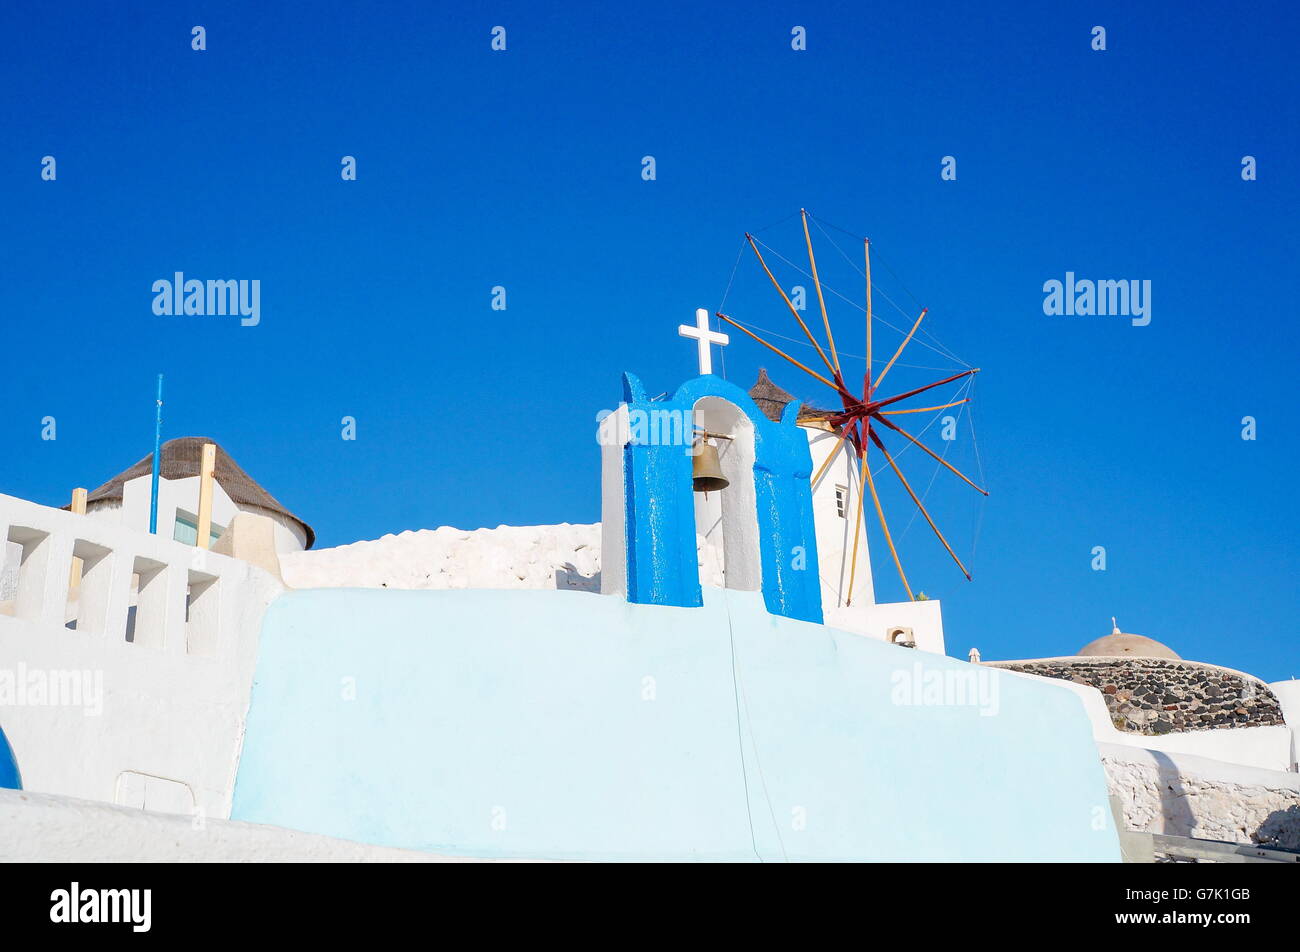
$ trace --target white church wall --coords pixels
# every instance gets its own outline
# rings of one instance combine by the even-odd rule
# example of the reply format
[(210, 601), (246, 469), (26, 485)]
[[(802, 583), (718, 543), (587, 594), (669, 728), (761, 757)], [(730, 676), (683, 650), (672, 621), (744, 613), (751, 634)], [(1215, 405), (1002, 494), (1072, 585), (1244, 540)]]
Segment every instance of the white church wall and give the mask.
[[(250, 564), (105, 521), (0, 495), (0, 536), (24, 547), (12, 617), (0, 614), (0, 720), (14, 750), (26, 789), (103, 801), (135, 800), (139, 785), (123, 774), (143, 775), (168, 804), (186, 800), (168, 791), (167, 782), (184, 785), (196, 808), (211, 817), (228, 815), (237, 755), (246, 715), (262, 615), (282, 588), (270, 575)], [(69, 612), (69, 575), (74, 553), (84, 562), (74, 630), (64, 626)], [(134, 575), (141, 579), (133, 619), (133, 641), (126, 641)]]
[(1131, 746), (1167, 753), (1179, 753), (1203, 757), (1223, 762), (1278, 771), (1289, 771), (1292, 762), (1290, 754), (1291, 734), (1288, 728), (1281, 726), (1261, 726), (1255, 727), (1174, 732), (1157, 736), (1126, 734)]
[(625, 596), (627, 592), (624, 481), (624, 447), (630, 427), (628, 407), (624, 404), (603, 419), (598, 426), (598, 439), (601, 449), (601, 496), (600, 551), (607, 565), (602, 569), (599, 590), (604, 594)]
[(1291, 769), (1300, 771), (1300, 680), (1292, 678), (1284, 681), (1273, 682), (1268, 685), (1278, 699), (1281, 707), (1283, 718), (1291, 733), (1291, 751), (1290, 755)]
[(851, 606), (824, 606), (824, 620), (826, 625), (888, 642), (901, 640), (890, 636), (897, 629), (909, 629), (918, 650), (939, 654), (946, 654), (940, 599), (886, 603), (855, 603)]

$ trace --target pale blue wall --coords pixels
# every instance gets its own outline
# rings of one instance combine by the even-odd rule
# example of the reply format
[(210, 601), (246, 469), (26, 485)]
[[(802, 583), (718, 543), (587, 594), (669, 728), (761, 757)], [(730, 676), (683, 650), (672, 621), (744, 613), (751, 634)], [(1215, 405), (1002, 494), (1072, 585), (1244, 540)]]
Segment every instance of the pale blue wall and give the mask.
[[(759, 593), (708, 591), (702, 609), (636, 605), (614, 597), (574, 592), (322, 590), (294, 591), (273, 602), (264, 623), (247, 733), (235, 791), (233, 817), (386, 845), (484, 856), (681, 859), (812, 859), (1113, 860), (1119, 857), (1102, 772), (1082, 705), (1065, 690), (983, 668), (998, 681), (997, 714), (983, 717), (977, 705), (898, 705), (893, 677), (920, 661), (941, 671), (971, 671), (967, 664), (768, 614)], [(355, 678), (356, 700), (343, 700), (344, 678)], [(655, 701), (643, 700), (645, 677), (654, 677)], [(732, 629), (741, 691), (733, 689)], [(791, 829), (796, 807), (807, 817), (805, 830)], [(506, 829), (492, 829), (496, 808), (505, 810)]]

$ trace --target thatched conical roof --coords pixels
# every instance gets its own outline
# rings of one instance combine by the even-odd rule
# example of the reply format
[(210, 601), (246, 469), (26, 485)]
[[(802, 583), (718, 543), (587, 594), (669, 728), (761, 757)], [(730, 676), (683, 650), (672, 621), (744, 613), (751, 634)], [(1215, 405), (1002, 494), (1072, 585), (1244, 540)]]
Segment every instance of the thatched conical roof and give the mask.
[(794, 396), (777, 385), (769, 377), (764, 367), (760, 369), (756, 383), (750, 388), (749, 395), (763, 414), (771, 420), (779, 422), (785, 406), (794, 400)]
[[(774, 383), (767, 374), (765, 369), (761, 368), (755, 384), (751, 387), (749, 394), (761, 412), (772, 421), (779, 422), (786, 405), (798, 399)], [(798, 421), (820, 419), (828, 416), (832, 412), (805, 405), (800, 408), (798, 415)]]
[[(249, 476), (220, 445), (217, 443), (214, 478), (235, 504), (261, 507), (286, 517), (302, 527), (306, 538), (306, 548), (310, 549), (315, 542), (314, 532), (310, 526), (292, 513)], [(177, 479), (199, 476), (203, 445), (216, 441), (200, 437), (185, 437), (165, 441), (162, 446), (160, 476), (166, 479)], [(122, 500), (124, 483), (142, 476), (151, 475), (154, 454), (150, 453), (131, 467), (106, 482), (88, 494), (87, 503)]]

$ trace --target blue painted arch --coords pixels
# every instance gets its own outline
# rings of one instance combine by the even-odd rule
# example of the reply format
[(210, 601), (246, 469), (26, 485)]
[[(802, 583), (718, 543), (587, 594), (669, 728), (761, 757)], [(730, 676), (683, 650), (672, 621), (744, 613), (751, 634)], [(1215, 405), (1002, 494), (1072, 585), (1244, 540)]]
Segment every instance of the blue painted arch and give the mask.
[[(796, 424), (799, 402), (788, 403), (779, 422), (768, 419), (743, 389), (710, 373), (688, 380), (667, 400), (648, 400), (643, 384), (633, 374), (623, 374), (624, 401), (630, 411), (669, 413), (691, 421), (696, 403), (707, 397), (723, 399), (734, 406), (752, 423), (754, 442), (753, 478), (760, 551), (761, 587), (766, 608), (773, 614), (818, 623), (823, 621), (810, 481), (812, 462), (806, 436)], [(687, 427), (678, 441), (665, 441), (634, 429), (624, 449), (624, 483), (628, 600), (633, 602), (688, 607), (703, 604), (698, 571), (691, 457), (683, 451), (691, 436)]]

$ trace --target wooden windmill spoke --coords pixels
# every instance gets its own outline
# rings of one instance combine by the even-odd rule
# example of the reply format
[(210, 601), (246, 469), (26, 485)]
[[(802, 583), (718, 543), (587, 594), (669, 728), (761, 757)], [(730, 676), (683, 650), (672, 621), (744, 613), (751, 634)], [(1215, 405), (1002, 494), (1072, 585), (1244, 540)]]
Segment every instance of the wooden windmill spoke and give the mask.
[(872, 401), (870, 405), (872, 410), (876, 410), (953, 381), (979, 372), (979, 368), (972, 368), (919, 388), (879, 401)]
[[(882, 427), (898, 433), (985, 497), (988, 492), (912, 434), (890, 420), (891, 415), (940, 411), (973, 402), (973, 395), (966, 387), (936, 406), (892, 408), (900, 402), (980, 372), (978, 368), (968, 368), (935, 381), (883, 399), (873, 396), (918, 334), (928, 314), (928, 308), (921, 311), (878, 375), (874, 368), (874, 295), (871, 240), (863, 237), (863, 276), (865, 280), (865, 325), (866, 365), (860, 397), (849, 391), (829, 315), (818, 262), (811, 237), (810, 220), (817, 221), (804, 209), (799, 209), (810, 274), (806, 272), (814, 284), (827, 343), (825, 350), (768, 265), (758, 240), (748, 232), (744, 236), (766, 276), (827, 369), (825, 375), (798, 360), (741, 323), (718, 311), (719, 320), (736, 328), (787, 362), (837, 393), (843, 407), (825, 416), (825, 428), (835, 439), (810, 479), (810, 488), (819, 486), (844, 451), (849, 454), (846, 464), (852, 470), (852, 454), (857, 454), (859, 482), (851, 550), (841, 553), (840, 577), (843, 581), (842, 559), (852, 560), (841, 604), (851, 605), (856, 584), (857, 557), (872, 529), (866, 524), (865, 499), (868, 491), (895, 568), (909, 599), (916, 598), (903, 567), (868, 460), (872, 444), (881, 451), (909, 497), (966, 579), (972, 578), (881, 440)], [(813, 438), (818, 445), (826, 445), (824, 436)], [(797, 270), (798, 266), (781, 258)]]
[(928, 308), (924, 308), (913, 325), (884, 369), (876, 380), (873, 388), (878, 387), (912, 338), (918, 328), (928, 312)]
[(834, 366), (834, 371), (837, 380), (842, 380), (842, 374), (834, 339), (830, 326), (810, 237), (806, 210), (801, 209), (801, 215), (812, 275), (826, 332)]
[[(864, 479), (873, 499), (874, 506), (889, 549), (900, 578), (910, 601), (916, 599), (910, 587), (895, 546), (881, 505), (870, 468), (866, 463), (865, 452), (862, 459), (860, 478), (859, 494), (861, 498), (861, 480)], [(849, 596), (846, 604), (851, 604), (852, 590), (851, 580)]]
[(864, 399), (869, 399), (873, 388), (871, 383), (872, 363), (872, 290), (870, 262), (870, 246), (869, 239), (864, 238), (864, 256), (866, 287), (866, 374), (864, 382)]
[(928, 512), (875, 432), (869, 429), (868, 434), (872, 442), (881, 450), (894, 473), (899, 478), (907, 492), (947, 551), (956, 563), (964, 576), (969, 580), (971, 576), (935, 524)]
[(883, 425), (901, 434), (935, 460), (944, 466), (976, 490), (986, 496), (988, 492), (976, 484), (944, 459), (935, 453), (928, 447), (916, 438), (891, 421), (878, 417), (877, 420)]
[[(846, 606), (851, 606), (856, 573), (856, 560), (860, 534), (863, 527), (863, 506), (865, 495), (862, 491), (860, 476), (857, 507), (855, 511), (854, 524), (854, 535), (850, 565), (850, 575), (848, 591), (845, 601)], [(860, 471), (866, 468), (865, 453), (860, 458)]]
[(902, 409), (879, 411), (885, 415), (903, 414), (934, 411), (952, 407), (969, 402), (970, 397), (942, 405), (927, 407)]
[(719, 312), (715, 315), (721, 320), (736, 327), (755, 340), (792, 364), (826, 385), (851, 401), (858, 399), (842, 386), (830, 380), (761, 338), (734, 320)]
[(746, 233), (746, 238), (757, 257), (763, 269), (803, 331), (817, 351), (829, 371), (833, 374), (839, 374), (831, 362), (782, 288), (767, 265), (752, 236)]

